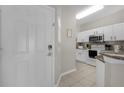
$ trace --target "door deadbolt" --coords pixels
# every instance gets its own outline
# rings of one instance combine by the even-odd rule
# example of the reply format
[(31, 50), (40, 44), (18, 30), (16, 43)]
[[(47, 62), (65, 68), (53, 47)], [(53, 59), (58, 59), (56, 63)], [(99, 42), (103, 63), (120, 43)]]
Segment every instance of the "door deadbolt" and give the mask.
[(48, 50), (52, 50), (52, 45), (48, 45)]

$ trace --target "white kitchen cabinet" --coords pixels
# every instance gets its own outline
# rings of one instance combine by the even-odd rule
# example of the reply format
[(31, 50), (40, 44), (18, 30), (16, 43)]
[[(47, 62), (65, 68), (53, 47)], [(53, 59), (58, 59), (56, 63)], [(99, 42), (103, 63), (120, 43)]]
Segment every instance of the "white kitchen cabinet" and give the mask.
[(87, 31), (83, 31), (85, 32), (81, 32), (78, 34), (77, 41), (78, 42), (89, 42), (89, 32)]
[(82, 32), (81, 33), (81, 41), (84, 42), (85, 42), (86, 32), (86, 31)]
[(102, 27), (97, 28), (92, 30), (93, 35), (103, 35), (104, 34), (103, 30), (104, 32), (104, 28)]
[(94, 35), (94, 30), (88, 30), (88, 34), (90, 35)]
[(77, 42), (82, 42), (82, 38), (81, 33), (80, 31), (77, 36)]
[(113, 35), (112, 25), (108, 25), (110, 26), (105, 26), (104, 29), (104, 41), (113, 41), (114, 40)]
[(96, 86), (99, 87), (124, 87), (124, 72), (123, 74), (124, 70), (124, 60), (119, 60), (114, 58), (106, 57), (108, 56), (103, 56), (104, 58), (104, 62), (103, 62), (99, 60), (96, 61)]
[(88, 50), (84, 50), (78, 49), (76, 51), (76, 60), (82, 62), (87, 62), (88, 56)]
[(104, 27), (104, 40), (107, 41), (113, 41), (124, 40), (124, 23), (118, 23), (120, 24), (116, 24)]
[(79, 40), (77, 41), (84, 42), (89, 42), (89, 36), (92, 35), (103, 35), (104, 33), (104, 41), (113, 41), (124, 40), (124, 23), (118, 23), (120, 24), (108, 25), (110, 26), (101, 27), (89, 30), (82, 32), (78, 33), (81, 34), (79, 36)]
[(89, 31), (85, 31), (84, 34), (84, 42), (89, 42)]
[(114, 24), (113, 27), (113, 39), (114, 41), (119, 40), (124, 40), (124, 25), (123, 27), (124, 23), (120, 23), (118, 24)]
[(104, 33), (104, 27), (100, 27), (98, 28), (97, 29), (96, 34), (99, 35), (103, 35)]
[(104, 58), (105, 64), (106, 62), (105, 69), (105, 82), (104, 82), (106, 87), (124, 87), (124, 72), (123, 74), (124, 70), (124, 60), (117, 59), (108, 57), (107, 56), (103, 56)]
[(92, 35), (97, 35), (97, 29), (92, 29)]
[(76, 51), (76, 60), (81, 61), (81, 51), (82, 50), (78, 49)]
[(105, 63), (97, 59), (96, 64), (96, 86), (99, 87), (104, 87), (105, 85)]

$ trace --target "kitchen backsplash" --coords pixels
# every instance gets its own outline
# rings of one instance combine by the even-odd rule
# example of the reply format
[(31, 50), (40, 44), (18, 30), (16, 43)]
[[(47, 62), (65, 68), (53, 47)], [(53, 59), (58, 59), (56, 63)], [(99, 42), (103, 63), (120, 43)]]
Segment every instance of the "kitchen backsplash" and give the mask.
[[(122, 52), (124, 52), (124, 41), (108, 41), (103, 43), (99, 44), (101, 43), (97, 44), (89, 44), (91, 43), (87, 44), (89, 43), (83, 43), (85, 42), (81, 43), (80, 41), (80, 44), (77, 44), (77, 49), (78, 47), (78, 46), (82, 46), (82, 48), (87, 49), (85, 48), (90, 49), (92, 49), (91, 46), (96, 45), (97, 46), (101, 45), (105, 45), (105, 50), (114, 50), (114, 46), (117, 45), (119, 45), (119, 50)], [(88, 44), (88, 48), (87, 46)], [(106, 46), (107, 46), (107, 47), (106, 48)], [(110, 47), (109, 48), (109, 46), (110, 46)]]
[(119, 49), (123, 52), (124, 52), (124, 41), (111, 41), (107, 42), (104, 43), (114, 46), (115, 45), (119, 45)]
[(123, 46), (124, 45), (124, 41), (106, 41), (105, 44), (118, 45), (122, 45)]

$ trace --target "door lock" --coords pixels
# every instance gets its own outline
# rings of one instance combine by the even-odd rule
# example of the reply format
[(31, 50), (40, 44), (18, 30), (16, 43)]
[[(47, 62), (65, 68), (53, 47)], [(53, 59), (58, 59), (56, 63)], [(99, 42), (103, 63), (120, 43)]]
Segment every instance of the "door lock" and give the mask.
[(48, 52), (49, 50), (48, 55), (48, 56), (52, 56), (52, 45), (48, 45)]
[(48, 49), (49, 51), (52, 50), (52, 45), (48, 45)]

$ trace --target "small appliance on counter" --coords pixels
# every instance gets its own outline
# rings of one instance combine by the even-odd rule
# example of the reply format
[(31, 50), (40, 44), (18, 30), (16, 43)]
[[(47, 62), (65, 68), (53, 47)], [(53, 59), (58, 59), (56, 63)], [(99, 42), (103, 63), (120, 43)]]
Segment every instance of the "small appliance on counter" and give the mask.
[(113, 47), (113, 45), (109, 44), (105, 44), (105, 50), (108, 51), (114, 50)]
[(91, 44), (86, 44), (86, 48), (89, 49), (91, 49)]
[(78, 46), (78, 49), (83, 49), (83, 46)]
[(120, 51), (120, 45), (114, 45), (114, 51), (115, 53), (119, 53)]

